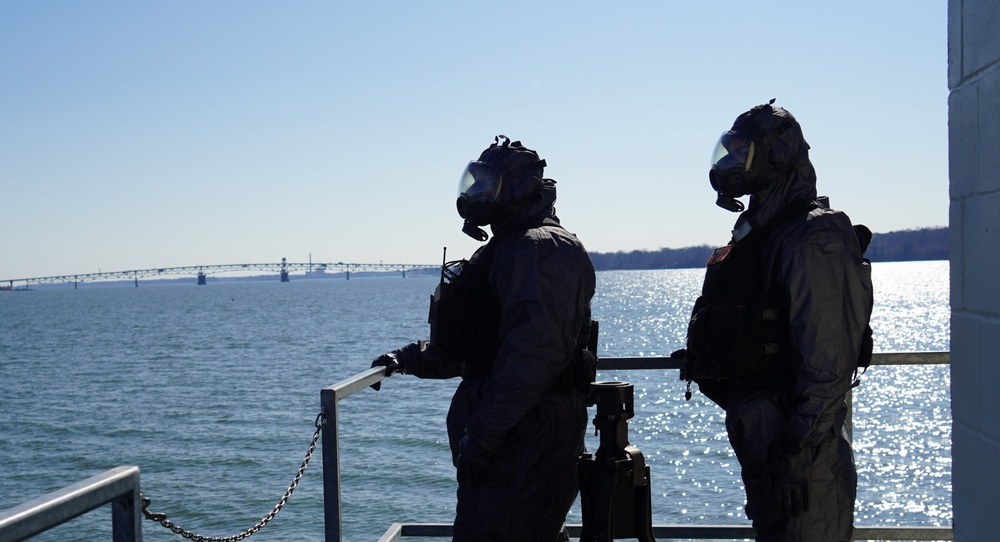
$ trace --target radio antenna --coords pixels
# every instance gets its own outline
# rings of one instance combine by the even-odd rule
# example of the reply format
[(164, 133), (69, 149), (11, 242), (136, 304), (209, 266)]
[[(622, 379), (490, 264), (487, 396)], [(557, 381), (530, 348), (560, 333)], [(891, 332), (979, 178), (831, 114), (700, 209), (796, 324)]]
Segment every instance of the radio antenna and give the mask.
[(447, 247), (443, 247), (443, 251), (441, 271), (441, 275), (440, 282), (443, 283), (445, 282), (446, 257)]

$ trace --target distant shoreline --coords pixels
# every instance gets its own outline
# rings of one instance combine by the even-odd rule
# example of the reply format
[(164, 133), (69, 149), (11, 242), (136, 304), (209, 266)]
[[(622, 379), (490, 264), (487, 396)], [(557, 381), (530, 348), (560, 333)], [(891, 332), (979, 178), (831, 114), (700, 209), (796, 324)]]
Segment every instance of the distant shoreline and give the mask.
[[(889, 262), (949, 260), (949, 228), (940, 227), (882, 233), (875, 233), (871, 244), (864, 255), (873, 262)], [(622, 251), (609, 253), (589, 252), (596, 271), (678, 269), (703, 268), (714, 248), (706, 245), (676, 249), (665, 248), (654, 251), (637, 250), (626, 252)], [(208, 283), (227, 282), (277, 281), (277, 275), (234, 276), (214, 275), (208, 277)], [(146, 279), (139, 280), (140, 284), (173, 284), (196, 283), (196, 277), (189, 277)], [(133, 280), (82, 282), (76, 287), (84, 288), (134, 285)], [(400, 277), (399, 271), (386, 272), (352, 272), (349, 279)], [(344, 273), (328, 273), (323, 276), (289, 275), (290, 280), (327, 280), (331, 279), (348, 280)], [(73, 283), (56, 283), (52, 284), (32, 284), (28, 290), (55, 288), (74, 288)], [(439, 276), (439, 269), (417, 269), (407, 271), (407, 276)], [(12, 291), (9, 287), (2, 286), (0, 292)], [(25, 287), (15, 287), (13, 291), (25, 291)]]
[[(875, 233), (865, 256), (874, 262), (949, 260), (949, 236), (947, 227), (940, 227), (882, 233)], [(703, 267), (715, 248), (707, 245), (675, 249), (665, 248), (654, 251), (636, 251), (605, 253), (591, 252), (590, 256), (596, 270), (641, 270), (699, 268)]]

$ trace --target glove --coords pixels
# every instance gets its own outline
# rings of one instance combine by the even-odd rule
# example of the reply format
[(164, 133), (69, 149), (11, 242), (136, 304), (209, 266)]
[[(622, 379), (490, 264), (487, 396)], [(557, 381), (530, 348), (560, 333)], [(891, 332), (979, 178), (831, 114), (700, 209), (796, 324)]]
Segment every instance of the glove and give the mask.
[[(671, 353), (669, 357), (672, 359), (686, 360), (686, 348), (681, 348), (683, 349), (676, 350)], [(679, 380), (683, 381), (687, 380), (684, 366), (682, 366), (679, 372)]]
[(491, 456), (495, 450), (482, 439), (467, 429), (465, 434), (459, 442), (459, 453), (457, 461), (457, 477), (459, 482), (472, 485), (479, 485), (485, 482), (487, 478), (486, 474), (491, 461)]
[[(381, 355), (372, 362), (371, 367), (384, 367), (386, 378), (397, 372), (404, 374), (411, 374), (421, 360), (421, 344), (418, 342), (411, 343), (403, 347)], [(377, 382), (371, 386), (374, 390), (379, 391), (381, 386), (381, 382)]]
[(813, 449), (809, 447), (802, 447), (789, 439), (778, 438), (770, 447), (768, 460), (767, 479), (784, 516), (789, 517), (799, 517), (803, 511), (809, 511), (809, 497), (808, 476), (812, 466)]

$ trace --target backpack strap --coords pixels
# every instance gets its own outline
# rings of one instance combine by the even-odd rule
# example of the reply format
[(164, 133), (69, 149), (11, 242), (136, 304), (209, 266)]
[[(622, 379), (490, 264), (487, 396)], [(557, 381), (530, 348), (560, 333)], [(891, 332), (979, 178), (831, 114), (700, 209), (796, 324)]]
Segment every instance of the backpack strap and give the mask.
[(859, 242), (862, 254), (866, 252), (869, 245), (873, 238), (873, 233), (868, 227), (862, 224), (853, 225), (853, 227)]

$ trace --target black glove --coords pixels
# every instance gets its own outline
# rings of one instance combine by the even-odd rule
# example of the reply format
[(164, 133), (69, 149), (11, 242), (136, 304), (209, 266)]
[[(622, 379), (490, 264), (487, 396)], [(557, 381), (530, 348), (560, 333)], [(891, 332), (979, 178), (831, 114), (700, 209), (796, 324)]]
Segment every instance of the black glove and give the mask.
[[(384, 367), (386, 376), (388, 377), (397, 372), (404, 374), (411, 374), (421, 361), (421, 343), (417, 342), (411, 343), (403, 347), (381, 355), (372, 362), (371, 367)], [(370, 386), (377, 391), (380, 390), (381, 384), (380, 381)]]
[(478, 485), (486, 481), (486, 474), (490, 463), (490, 459), (495, 449), (478, 436), (466, 430), (466, 434), (461, 439), (459, 443), (459, 453), (457, 461), (457, 477), (459, 482), (474, 485)]
[(770, 446), (768, 462), (767, 479), (784, 516), (799, 517), (803, 511), (809, 511), (809, 495), (808, 478), (812, 467), (813, 449), (809, 447), (802, 447), (790, 439), (780, 438)]
[[(681, 348), (683, 349), (676, 350), (671, 353), (669, 357), (672, 359), (686, 360), (686, 348)], [(682, 381), (688, 381), (684, 366), (681, 366), (679, 373), (679, 379)]]

